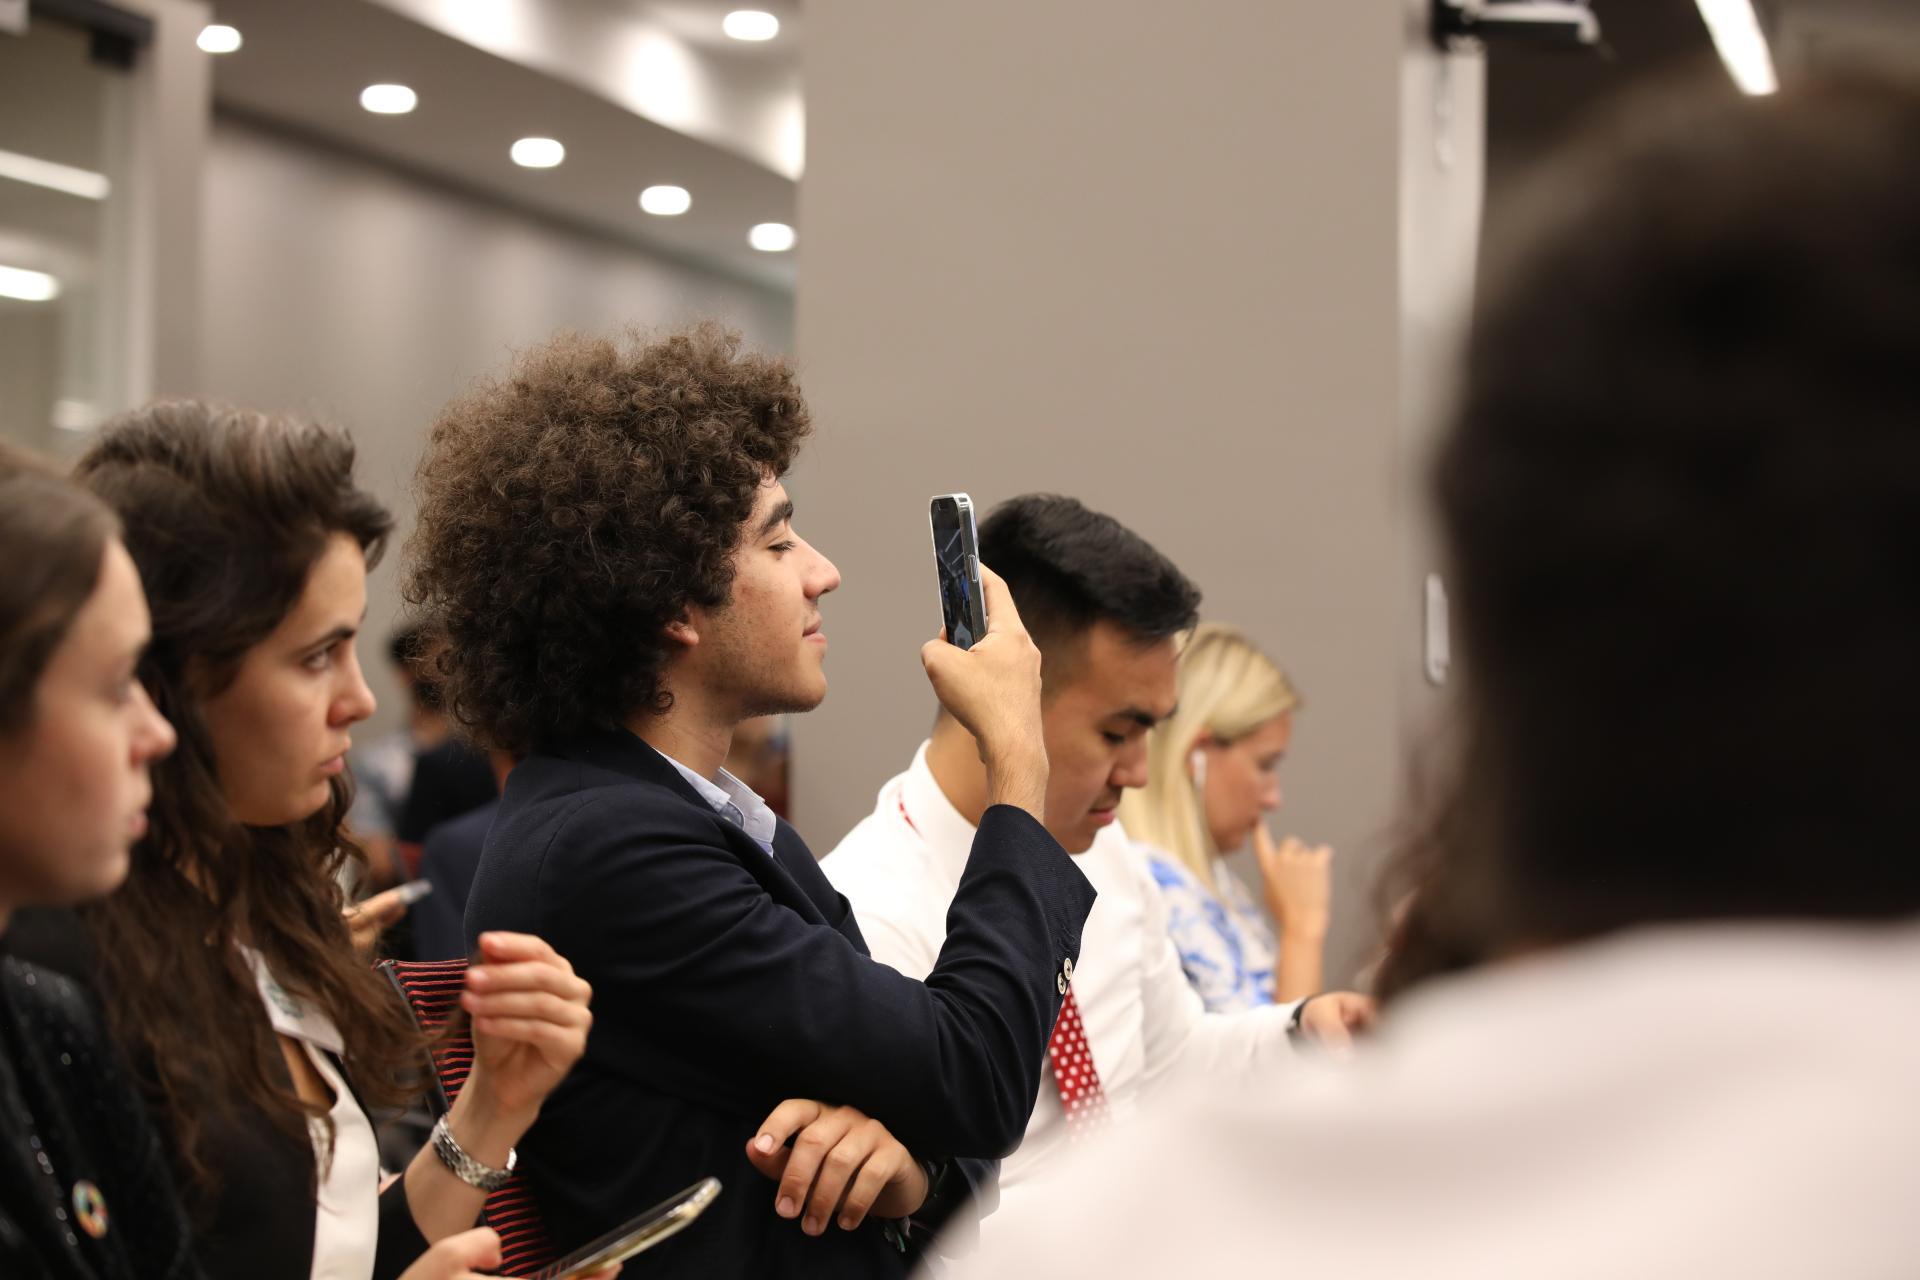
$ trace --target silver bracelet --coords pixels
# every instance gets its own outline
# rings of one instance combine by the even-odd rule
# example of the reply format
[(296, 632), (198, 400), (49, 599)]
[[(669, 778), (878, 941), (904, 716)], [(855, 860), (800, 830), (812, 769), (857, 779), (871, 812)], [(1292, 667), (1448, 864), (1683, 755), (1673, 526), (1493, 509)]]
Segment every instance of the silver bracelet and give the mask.
[(514, 1148), (509, 1149), (504, 1169), (496, 1169), (473, 1158), (461, 1148), (451, 1132), (447, 1115), (442, 1115), (433, 1128), (430, 1141), (436, 1156), (453, 1175), (468, 1185), (490, 1193), (506, 1185), (516, 1167), (517, 1153)]

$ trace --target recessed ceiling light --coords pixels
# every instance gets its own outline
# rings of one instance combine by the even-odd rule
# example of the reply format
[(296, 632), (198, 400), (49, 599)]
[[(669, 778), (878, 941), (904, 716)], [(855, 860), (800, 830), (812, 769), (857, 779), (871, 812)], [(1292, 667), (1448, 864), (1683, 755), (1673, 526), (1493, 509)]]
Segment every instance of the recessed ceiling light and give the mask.
[(0, 265), (0, 297), (32, 302), (53, 300), (60, 295), (60, 285), (56, 278), (44, 272)]
[(751, 247), (762, 252), (784, 252), (792, 249), (796, 242), (795, 228), (783, 223), (772, 222), (754, 225), (750, 230), (748, 238)]
[(773, 13), (757, 10), (739, 10), (728, 13), (723, 20), (723, 32), (736, 40), (755, 42), (770, 40), (778, 34), (780, 27), (779, 19)]
[(360, 96), (360, 103), (367, 111), (379, 114), (406, 114), (414, 110), (417, 105), (417, 94), (408, 86), (397, 84), (375, 84), (365, 87)]
[(691, 206), (691, 195), (685, 188), (672, 185), (655, 185), (643, 190), (639, 198), (640, 207), (648, 213), (661, 216), (675, 216), (685, 213)]
[(197, 45), (203, 51), (210, 54), (225, 54), (234, 52), (240, 49), (243, 42), (241, 34), (237, 29), (229, 25), (211, 24), (202, 29), (197, 38)]
[(565, 148), (558, 140), (542, 137), (527, 137), (514, 142), (510, 152), (511, 160), (520, 166), (534, 168), (549, 168), (559, 165), (565, 157)]

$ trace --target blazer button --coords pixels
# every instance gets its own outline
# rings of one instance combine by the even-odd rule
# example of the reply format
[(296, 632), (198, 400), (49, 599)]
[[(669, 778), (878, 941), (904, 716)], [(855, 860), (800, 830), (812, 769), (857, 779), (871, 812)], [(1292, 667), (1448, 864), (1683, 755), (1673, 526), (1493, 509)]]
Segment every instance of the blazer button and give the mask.
[(1073, 960), (1069, 957), (1064, 960), (1062, 970), (1065, 980), (1069, 983), (1072, 981), (1074, 973), (1074, 965)]
[(1056, 974), (1056, 985), (1058, 993), (1064, 996), (1067, 989), (1067, 978), (1062, 974)]

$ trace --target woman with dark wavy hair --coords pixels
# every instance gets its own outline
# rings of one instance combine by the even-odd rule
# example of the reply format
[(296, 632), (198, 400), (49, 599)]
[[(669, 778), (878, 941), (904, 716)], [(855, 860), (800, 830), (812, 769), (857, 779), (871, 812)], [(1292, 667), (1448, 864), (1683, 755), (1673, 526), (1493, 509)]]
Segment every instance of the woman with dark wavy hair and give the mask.
[(265, 416), (175, 401), (111, 421), (78, 466), (78, 479), (117, 512), (152, 601), (153, 633), (139, 676), (180, 732), (180, 747), (157, 771), (150, 829), (134, 848), (132, 872), (122, 891), (87, 912), (93, 963), (114, 1028), (145, 1075), (196, 1210), (199, 1258), (211, 1276), (352, 1278), (395, 1275), (432, 1241), (472, 1226), (491, 1182), (548, 1093), (582, 1052), (589, 1020), (586, 985), (540, 940), (518, 935), (486, 936), (463, 998), (475, 1030), (475, 1072), (433, 1143), (383, 1195), (367, 1106), (401, 1102), (420, 1084), (424, 1047), (399, 1002), (351, 947), (336, 871), (359, 853), (342, 824), (351, 797), (344, 762), (351, 727), (375, 709), (353, 646), (365, 608), (367, 567), (383, 549), (391, 517), (352, 477), (353, 447), (343, 433)]

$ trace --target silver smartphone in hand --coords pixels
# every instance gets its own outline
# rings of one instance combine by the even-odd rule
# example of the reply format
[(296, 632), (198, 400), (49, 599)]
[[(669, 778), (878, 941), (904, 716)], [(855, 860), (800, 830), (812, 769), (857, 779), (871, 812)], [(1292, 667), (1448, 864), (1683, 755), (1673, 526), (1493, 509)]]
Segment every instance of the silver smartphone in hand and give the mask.
[(537, 1280), (578, 1280), (642, 1253), (678, 1233), (698, 1218), (720, 1193), (721, 1185), (717, 1179), (708, 1177), (651, 1209), (644, 1214), (578, 1250), (538, 1274)]
[(987, 622), (980, 573), (977, 534), (972, 501), (965, 492), (935, 496), (930, 503), (930, 519), (943, 621), (949, 642), (965, 650), (986, 634)]

